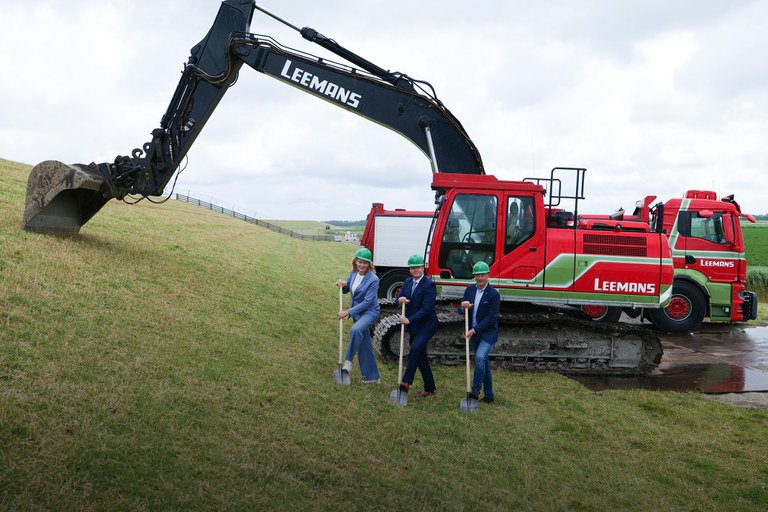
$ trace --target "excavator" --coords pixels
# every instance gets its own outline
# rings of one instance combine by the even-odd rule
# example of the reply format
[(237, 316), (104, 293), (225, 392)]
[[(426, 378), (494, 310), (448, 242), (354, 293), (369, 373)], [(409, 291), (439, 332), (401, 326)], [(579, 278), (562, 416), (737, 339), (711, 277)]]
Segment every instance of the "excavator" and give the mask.
[[(490, 265), (492, 285), (499, 289), (504, 300), (500, 319), (501, 335), (493, 354), (496, 363), (510, 368), (610, 375), (632, 375), (649, 372), (660, 363), (662, 348), (656, 334), (639, 325), (594, 322), (580, 313), (584, 306), (623, 308), (658, 308), (669, 302), (673, 277), (672, 254), (660, 227), (652, 228), (647, 223), (584, 219), (578, 214), (578, 201), (584, 198), (584, 168), (554, 168), (548, 179), (532, 178), (521, 181), (503, 181), (485, 173), (480, 153), (457, 118), (446, 108), (428, 82), (381, 68), (311, 28), (298, 28), (259, 6), (252, 0), (223, 0), (209, 33), (193, 48), (159, 127), (152, 130), (150, 141), (111, 162), (70, 165), (50, 160), (36, 165), (29, 175), (23, 228), (37, 232), (75, 235), (110, 199), (131, 200), (161, 195), (228, 88), (233, 85), (243, 64), (401, 134), (423, 152), (431, 164), (437, 206), (424, 252), (429, 274), (439, 287), (440, 330), (433, 339), (430, 356), (445, 364), (460, 364), (464, 345), (461, 321), (452, 305), (472, 278), (471, 267), (480, 260)], [(256, 9), (299, 32), (301, 36), (342, 58), (350, 64), (339, 63), (283, 46), (269, 36), (250, 33), (250, 23)], [(386, 307), (374, 331), (377, 348), (384, 359), (393, 356), (397, 313)], [(563, 172), (576, 176), (574, 194), (563, 190)], [(573, 200), (573, 211), (565, 210), (563, 201)]]

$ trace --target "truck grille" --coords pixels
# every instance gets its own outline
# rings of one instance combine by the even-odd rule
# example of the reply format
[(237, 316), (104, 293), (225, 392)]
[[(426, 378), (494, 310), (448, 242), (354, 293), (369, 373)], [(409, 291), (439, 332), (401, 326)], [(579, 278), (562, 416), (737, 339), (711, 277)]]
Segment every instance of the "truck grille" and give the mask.
[(584, 254), (593, 254), (623, 256), (647, 257), (647, 238), (639, 236), (625, 236), (602, 234), (583, 234)]

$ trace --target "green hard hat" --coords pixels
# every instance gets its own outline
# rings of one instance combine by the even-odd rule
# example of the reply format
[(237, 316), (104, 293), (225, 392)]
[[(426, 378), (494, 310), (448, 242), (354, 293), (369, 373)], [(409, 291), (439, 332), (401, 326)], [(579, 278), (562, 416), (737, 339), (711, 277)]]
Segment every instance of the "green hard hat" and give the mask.
[(424, 266), (424, 259), (421, 255), (414, 254), (409, 257), (408, 262), (408, 267), (419, 267)]
[(472, 273), (475, 274), (486, 274), (490, 272), (490, 270), (488, 264), (482, 261), (478, 262), (474, 265)]
[(355, 258), (371, 263), (372, 261), (372, 254), (370, 250), (364, 247), (362, 247), (356, 252), (355, 257)]

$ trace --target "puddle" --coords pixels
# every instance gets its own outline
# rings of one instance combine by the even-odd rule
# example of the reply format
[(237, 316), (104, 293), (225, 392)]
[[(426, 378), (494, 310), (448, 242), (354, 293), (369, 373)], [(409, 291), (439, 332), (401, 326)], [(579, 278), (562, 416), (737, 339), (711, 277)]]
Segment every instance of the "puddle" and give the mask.
[(739, 327), (712, 324), (705, 325), (696, 333), (676, 334), (664, 334), (660, 336), (664, 351), (660, 366), (649, 375), (633, 378), (611, 377), (585, 377), (577, 376), (571, 377), (593, 391), (613, 389), (639, 389), (689, 391), (708, 393), (725, 393), (759, 391), (768, 391), (768, 326), (758, 327)]

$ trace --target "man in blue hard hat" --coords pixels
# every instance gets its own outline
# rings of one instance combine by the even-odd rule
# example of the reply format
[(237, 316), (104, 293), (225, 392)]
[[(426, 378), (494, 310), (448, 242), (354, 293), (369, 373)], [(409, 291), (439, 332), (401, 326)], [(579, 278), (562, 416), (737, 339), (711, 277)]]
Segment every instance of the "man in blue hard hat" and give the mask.
[(416, 369), (420, 370), (424, 383), (424, 390), (418, 396), (427, 397), (436, 396), (436, 387), (427, 355), (427, 345), (431, 338), (438, 331), (438, 321), (435, 308), (436, 293), (436, 287), (432, 280), (424, 275), (424, 258), (419, 255), (413, 255), (407, 260), (411, 276), (405, 280), (398, 299), (399, 304), (406, 304), (405, 316), (400, 315), (400, 323), (405, 324), (410, 336), (410, 351), (405, 371), (399, 388), (407, 393), (414, 380)]
[(489, 354), (497, 341), (499, 333), (498, 322), (498, 317), (500, 305), (500, 293), (488, 283), (490, 270), (488, 265), (484, 262), (477, 262), (473, 268), (473, 272), (475, 283), (466, 288), (458, 311), (462, 315), (464, 310), (471, 309), (469, 316), (469, 330), (466, 338), (470, 340), (470, 347), (475, 353), (475, 367), (470, 397), (478, 401), (481, 388), (484, 393), (483, 402), (491, 403), (495, 400), (492, 385), (492, 376), (489, 358)]

